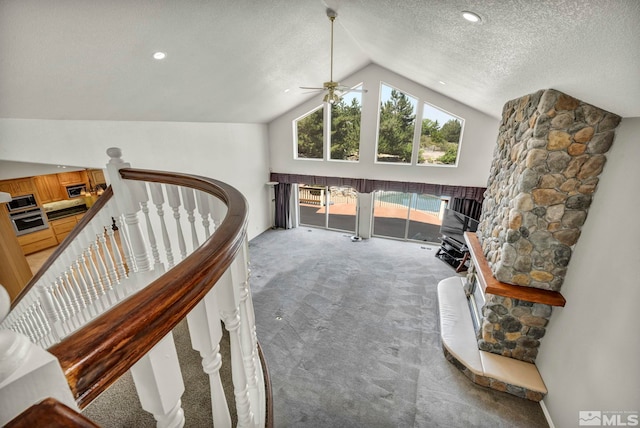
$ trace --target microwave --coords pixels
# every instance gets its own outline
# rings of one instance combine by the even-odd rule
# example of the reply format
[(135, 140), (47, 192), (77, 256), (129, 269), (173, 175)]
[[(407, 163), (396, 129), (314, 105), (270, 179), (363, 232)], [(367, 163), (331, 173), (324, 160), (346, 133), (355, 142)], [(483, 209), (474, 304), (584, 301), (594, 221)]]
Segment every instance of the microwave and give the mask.
[(29, 194), (27, 195), (19, 196), (12, 198), (12, 200), (7, 203), (7, 207), (9, 212), (15, 212), (37, 207), (37, 202), (33, 194)]
[(77, 185), (72, 185), (66, 186), (66, 191), (68, 198), (75, 198), (79, 197), (84, 196), (84, 195), (86, 191), (86, 185), (84, 184), (75, 184)]

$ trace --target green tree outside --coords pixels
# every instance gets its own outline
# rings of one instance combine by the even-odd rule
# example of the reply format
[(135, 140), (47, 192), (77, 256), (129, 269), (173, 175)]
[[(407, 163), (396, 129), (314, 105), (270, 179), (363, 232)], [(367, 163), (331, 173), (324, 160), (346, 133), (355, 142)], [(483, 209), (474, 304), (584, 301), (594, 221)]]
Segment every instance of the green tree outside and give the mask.
[[(419, 163), (424, 163), (454, 165), (457, 159), (459, 142), (462, 128), (460, 120), (454, 119), (449, 119), (441, 128), (437, 121), (426, 118), (422, 122)], [(437, 156), (439, 157), (430, 157), (428, 152), (439, 153), (443, 152), (445, 153)]]
[(297, 121), (297, 134), (298, 142), (297, 149), (299, 158), (323, 159), (323, 108), (319, 108), (303, 118)]
[(445, 140), (451, 143), (459, 143), (460, 138), (461, 134), (461, 124), (459, 120), (455, 119), (451, 119), (445, 123), (442, 127), (440, 131), (442, 135)]
[(359, 160), (360, 129), (361, 127), (361, 106), (358, 99), (354, 97), (348, 106), (343, 99), (332, 106), (331, 115), (331, 130), (330, 153), (331, 159), (340, 160), (348, 160), (355, 161)]
[(377, 160), (384, 162), (395, 162), (410, 163), (411, 159), (413, 143), (413, 137), (415, 126), (415, 109), (408, 96), (403, 93), (392, 88), (390, 99), (380, 105), (380, 116), (379, 133), (377, 155)]

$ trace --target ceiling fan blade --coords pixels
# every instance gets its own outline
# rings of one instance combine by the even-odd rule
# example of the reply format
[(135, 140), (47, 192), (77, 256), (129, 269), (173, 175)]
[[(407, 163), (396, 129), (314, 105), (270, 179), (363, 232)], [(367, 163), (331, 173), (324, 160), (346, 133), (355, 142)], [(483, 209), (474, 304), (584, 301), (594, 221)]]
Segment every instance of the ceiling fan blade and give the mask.
[(322, 87), (301, 87), (303, 86), (299, 87), (300, 89), (313, 90), (323, 90), (326, 88)]
[(368, 93), (367, 89), (361, 88), (352, 88), (345, 86), (339, 86), (339, 87), (335, 89), (338, 90), (342, 95), (353, 92), (358, 93)]
[(317, 94), (322, 92), (322, 89), (313, 89), (315, 90), (310, 90), (302, 92), (300, 93), (303, 94)]

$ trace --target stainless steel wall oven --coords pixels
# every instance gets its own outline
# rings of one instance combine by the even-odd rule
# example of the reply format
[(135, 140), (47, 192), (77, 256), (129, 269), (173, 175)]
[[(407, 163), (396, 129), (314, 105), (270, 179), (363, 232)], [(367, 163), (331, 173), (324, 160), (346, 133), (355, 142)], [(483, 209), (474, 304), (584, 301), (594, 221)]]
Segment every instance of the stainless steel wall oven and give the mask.
[(17, 213), (10, 214), (10, 218), (17, 236), (23, 235), (37, 231), (47, 229), (49, 226), (46, 217), (40, 208), (34, 208), (36, 209), (31, 209)]

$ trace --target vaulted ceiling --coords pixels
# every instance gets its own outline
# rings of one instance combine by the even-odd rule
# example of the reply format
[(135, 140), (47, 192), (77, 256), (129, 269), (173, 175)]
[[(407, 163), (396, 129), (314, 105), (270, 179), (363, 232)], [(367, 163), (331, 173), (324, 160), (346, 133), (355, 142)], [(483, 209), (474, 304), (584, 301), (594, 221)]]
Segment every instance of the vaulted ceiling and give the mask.
[[(640, 116), (640, 4), (638, 0), (359, 0), (110, 0), (0, 0), (0, 118), (223, 122), (268, 122), (312, 96), (297, 87), (316, 86), (329, 79), (329, 22), (324, 11), (329, 6), (338, 12), (335, 30), (335, 79), (345, 78), (372, 62), (497, 118), (505, 101), (544, 88), (554, 88), (625, 117)], [(460, 18), (463, 10), (477, 12), (483, 21), (474, 25)], [(158, 50), (168, 55), (160, 62), (151, 57)]]

